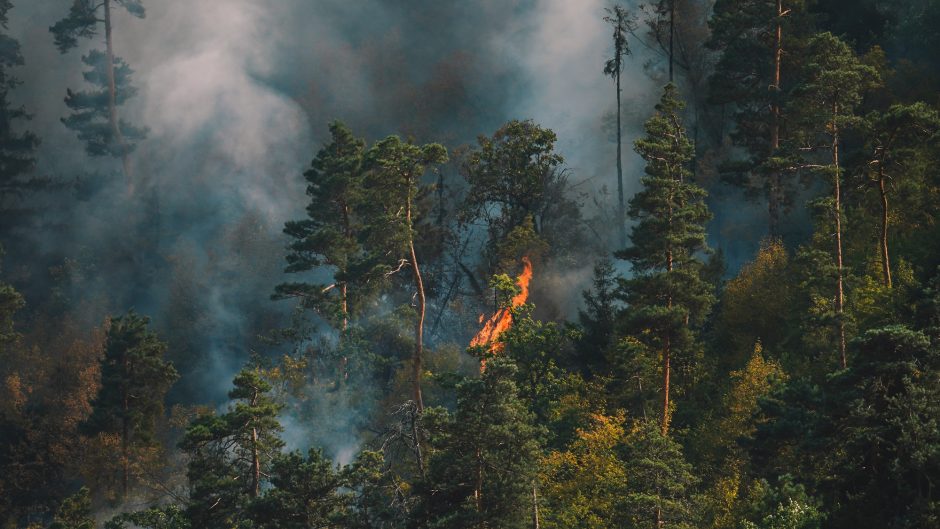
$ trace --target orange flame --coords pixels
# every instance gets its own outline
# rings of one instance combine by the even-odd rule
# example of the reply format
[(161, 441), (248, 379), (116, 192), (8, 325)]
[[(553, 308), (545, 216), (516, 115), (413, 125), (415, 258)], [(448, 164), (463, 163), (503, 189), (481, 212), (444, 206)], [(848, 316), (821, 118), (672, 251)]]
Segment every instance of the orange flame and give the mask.
[[(502, 344), (497, 341), (500, 335), (511, 327), (512, 323), (511, 309), (523, 305), (527, 300), (529, 293), (529, 284), (533, 275), (532, 265), (528, 257), (523, 257), (524, 270), (521, 275), (517, 278), (516, 283), (520, 290), (511, 300), (510, 307), (501, 308), (488, 319), (481, 330), (470, 342), (470, 346), (489, 346), (490, 352), (497, 352), (502, 350)], [(481, 315), (481, 324), (483, 316)]]

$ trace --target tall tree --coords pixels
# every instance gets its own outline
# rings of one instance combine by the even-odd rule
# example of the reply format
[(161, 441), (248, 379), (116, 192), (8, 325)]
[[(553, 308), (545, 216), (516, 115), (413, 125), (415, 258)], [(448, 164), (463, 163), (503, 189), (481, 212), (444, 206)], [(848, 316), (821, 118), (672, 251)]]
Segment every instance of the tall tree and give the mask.
[(131, 76), (133, 72), (127, 64), (114, 54), (112, 14), (116, 6), (122, 7), (131, 15), (141, 19), (145, 17), (145, 10), (141, 0), (73, 0), (69, 14), (50, 28), (59, 52), (65, 53), (77, 46), (79, 38), (95, 38), (103, 28), (106, 51), (92, 50), (81, 59), (90, 68), (84, 74), (85, 80), (95, 88), (84, 92), (67, 91), (66, 104), (75, 113), (62, 120), (65, 125), (76, 132), (80, 140), (85, 141), (87, 153), (92, 156), (109, 156), (121, 158), (126, 179), (132, 178), (129, 156), (136, 144), (146, 136), (146, 129), (133, 126), (119, 117), (118, 108), (137, 93), (131, 85)]
[(307, 219), (286, 222), (284, 232), (293, 239), (289, 246), (286, 273), (300, 273), (324, 266), (333, 269), (333, 281), (329, 283), (282, 283), (276, 287), (275, 298), (300, 298), (303, 305), (316, 311), (322, 316), (345, 331), (353, 314), (361, 301), (362, 293), (350, 293), (350, 285), (364, 289), (369, 279), (362, 269), (365, 259), (361, 241), (364, 224), (360, 214), (364, 203), (363, 174), (364, 141), (355, 137), (346, 125), (338, 121), (330, 124), (331, 141), (319, 151), (304, 176), (308, 183), (306, 191), (310, 201), (306, 208)]
[(466, 528), (493, 527), (520, 529), (532, 526), (532, 493), (536, 478), (540, 428), (534, 424), (533, 417), (519, 397), (515, 382), (515, 367), (510, 360), (498, 357), (487, 364), (487, 368), (479, 379), (466, 379), (458, 384), (456, 410), (452, 413), (442, 408), (428, 409), (425, 422), (429, 434), (428, 477), (416, 486), (422, 497), (422, 515), (428, 519), (430, 527)]
[(284, 444), (278, 435), (282, 428), (277, 419), (281, 406), (276, 403), (270, 394), (272, 387), (261, 375), (260, 370), (245, 368), (235, 376), (229, 397), (235, 401), (225, 414), (201, 416), (190, 424), (180, 445), (190, 456), (188, 474), (190, 485), (190, 501), (187, 511), (194, 527), (205, 527), (209, 529), (219, 529), (237, 526), (248, 519), (248, 505), (261, 494), (263, 480), (271, 474), (271, 464)]
[(868, 138), (864, 171), (869, 181), (878, 193), (881, 210), (879, 245), (883, 285), (892, 287), (892, 277), (889, 250), (889, 204), (888, 197), (892, 187), (896, 187), (900, 184), (902, 173), (909, 171), (910, 159), (914, 157), (917, 148), (936, 135), (940, 129), (940, 117), (936, 111), (922, 102), (911, 105), (894, 105), (885, 112), (874, 112), (865, 119)]
[(623, 71), (623, 60), (630, 52), (626, 36), (628, 32), (632, 30), (632, 24), (627, 11), (620, 5), (605, 9), (607, 13), (604, 19), (613, 29), (614, 56), (606, 61), (604, 69), (605, 74), (615, 79), (616, 87), (617, 125), (616, 135), (617, 149), (618, 228), (621, 247), (626, 246), (625, 206), (624, 199), (622, 164), (622, 128), (621, 121), (622, 117), (621, 106), (622, 102), (621, 75)]
[(22, 83), (13, 75), (11, 69), (24, 64), (19, 42), (6, 34), (8, 27), (8, 13), (13, 6), (11, 0), (2, 0), (0, 4), (0, 28), (4, 29), (0, 36), (0, 114), (0, 225), (5, 227), (12, 226), (17, 217), (23, 213), (22, 200), (25, 194), (42, 188), (48, 185), (48, 181), (32, 174), (36, 162), (35, 151), (41, 141), (33, 132), (16, 130), (20, 123), (32, 118), (23, 107), (14, 107), (10, 100), (10, 92)]
[(440, 164), (447, 160), (447, 151), (442, 145), (434, 143), (421, 146), (405, 142), (396, 136), (391, 136), (376, 143), (367, 153), (367, 162), (370, 170), (366, 181), (370, 203), (378, 209), (372, 241), (374, 251), (392, 260), (389, 264), (389, 274), (408, 266), (412, 271), (417, 300), (417, 316), (415, 324), (415, 347), (412, 359), (412, 379), (413, 397), (419, 412), (424, 409), (421, 388), (424, 349), (423, 340), (426, 309), (426, 292), (415, 244), (416, 230), (419, 214), (417, 200), (422, 188), (421, 179), (429, 166)]
[(79, 491), (64, 500), (59, 507), (54, 517), (49, 529), (94, 529), (96, 524), (92, 514), (90, 492), (88, 488), (82, 487)]
[(646, 175), (642, 180), (643, 189), (630, 201), (629, 217), (637, 221), (631, 232), (632, 246), (619, 252), (618, 257), (630, 261), (635, 276), (623, 283), (621, 293), (629, 305), (628, 310), (631, 333), (662, 356), (662, 404), (661, 427), (663, 434), (668, 432), (671, 413), (671, 367), (673, 355), (691, 353), (697, 340), (691, 327), (705, 316), (713, 302), (712, 287), (702, 277), (703, 264), (697, 256), (708, 251), (704, 224), (711, 218), (704, 200), (707, 194), (702, 188), (688, 181), (690, 175), (689, 164), (694, 147), (687, 137), (679, 114), (683, 106), (674, 85), (668, 84), (665, 89), (655, 115), (646, 122), (646, 137), (636, 141), (636, 150), (646, 162)]
[(121, 440), (121, 490), (123, 499), (127, 497), (130, 485), (132, 452), (136, 449), (155, 445), (154, 435), (157, 421), (164, 413), (164, 396), (178, 376), (174, 367), (163, 359), (168, 346), (147, 328), (149, 320), (132, 311), (123, 316), (112, 319), (107, 335), (105, 353), (101, 366), (101, 388), (93, 402), (92, 413), (84, 425), (84, 430), (90, 434), (107, 433), (119, 435)]
[(712, 33), (706, 45), (720, 54), (710, 81), (709, 98), (713, 103), (731, 106), (734, 110), (735, 129), (731, 137), (736, 146), (744, 147), (747, 160), (724, 164), (724, 172), (750, 196), (762, 195), (766, 200), (768, 211), (768, 230), (771, 238), (780, 237), (780, 217), (791, 206), (793, 199), (793, 171), (786, 171), (786, 157), (781, 148), (786, 137), (784, 109), (790, 86), (794, 83), (801, 50), (812, 24), (802, 0), (717, 0), (709, 24)]
[[(532, 239), (522, 246), (543, 246), (547, 243), (555, 253), (572, 241), (562, 241), (560, 235), (573, 235), (570, 229), (578, 224), (579, 212), (576, 204), (567, 196), (568, 186), (564, 170), (560, 167), (564, 160), (555, 150), (556, 133), (531, 121), (514, 120), (505, 124), (490, 137), (482, 136), (478, 137), (478, 147), (470, 152), (463, 169), (469, 187), (464, 205), (463, 217), (465, 221), (482, 220), (489, 230), (488, 252), (491, 259), (506, 253), (504, 248), (518, 244), (520, 239)], [(485, 270), (488, 276), (498, 270), (499, 262)], [(531, 232), (529, 237), (515, 237), (524, 231)]]
[(832, 185), (831, 211), (834, 224), (834, 259), (836, 272), (835, 305), (835, 317), (838, 335), (838, 350), (842, 367), (847, 366), (843, 250), (842, 161), (840, 157), (841, 142), (845, 129), (859, 125), (860, 119), (854, 113), (856, 107), (861, 103), (864, 92), (878, 83), (879, 75), (875, 68), (863, 64), (846, 43), (829, 33), (822, 33), (812, 39), (809, 44), (810, 59), (806, 67), (806, 76), (796, 90), (796, 96), (792, 102), (799, 125), (798, 137), (803, 151), (813, 153), (826, 149), (831, 153), (827, 164), (818, 164), (809, 159), (803, 166), (814, 169), (831, 179)]
[(696, 481), (691, 466), (686, 462), (680, 445), (658, 428), (655, 421), (642, 421), (626, 441), (625, 465), (628, 470), (626, 491), (623, 496), (624, 510), (630, 527), (657, 529), (663, 527), (672, 527), (685, 529), (696, 527), (694, 504), (692, 500), (692, 488)]

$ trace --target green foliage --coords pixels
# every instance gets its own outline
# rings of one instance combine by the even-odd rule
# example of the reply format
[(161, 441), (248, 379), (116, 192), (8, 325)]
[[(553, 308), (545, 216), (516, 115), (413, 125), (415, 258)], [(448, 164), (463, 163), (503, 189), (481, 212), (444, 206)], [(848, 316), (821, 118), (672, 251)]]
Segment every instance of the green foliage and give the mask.
[(344, 483), (340, 475), (334, 470), (332, 462), (326, 459), (319, 450), (310, 450), (306, 458), (296, 451), (276, 456), (270, 466), (270, 489), (252, 503), (249, 508), (255, 527), (262, 529), (304, 529), (312, 527), (330, 527), (340, 523), (348, 500), (347, 495), (338, 492)]
[[(713, 288), (703, 277), (700, 255), (707, 252), (705, 225), (711, 216), (705, 203), (706, 191), (690, 181), (689, 163), (693, 154), (693, 144), (687, 137), (679, 115), (682, 107), (675, 85), (666, 86), (656, 114), (646, 122), (646, 136), (636, 141), (636, 151), (646, 160), (646, 175), (642, 180), (643, 188), (630, 202), (629, 216), (638, 222), (631, 230), (632, 246), (617, 253), (618, 257), (630, 261), (634, 277), (622, 282), (619, 293), (627, 303), (626, 330), (649, 349), (663, 354), (664, 403), (669, 403), (670, 360), (672, 355), (686, 365), (691, 365), (698, 348), (694, 326), (701, 324), (714, 301)], [(664, 429), (668, 428), (670, 409), (664, 409), (662, 421)]]
[(0, 27), (4, 30), (0, 34), (0, 93), (0, 225), (6, 227), (13, 226), (26, 210), (21, 202), (27, 194), (49, 187), (50, 181), (34, 174), (36, 163), (36, 150), (40, 143), (38, 136), (32, 132), (16, 130), (32, 117), (24, 108), (16, 106), (10, 99), (13, 91), (23, 83), (13, 74), (12, 69), (25, 65), (19, 42), (7, 34), (8, 28), (8, 14), (13, 5), (8, 1), (0, 2)]
[(365, 150), (365, 142), (355, 137), (343, 122), (334, 122), (330, 124), (331, 141), (318, 152), (304, 176), (308, 184), (306, 191), (310, 201), (306, 208), (307, 219), (286, 222), (284, 232), (292, 239), (286, 259), (288, 273), (301, 273), (324, 267), (331, 269), (334, 283), (312, 283), (304, 282), (282, 283), (276, 287), (274, 299), (299, 298), (305, 308), (313, 309), (336, 327), (345, 328), (343, 323), (358, 316), (370, 293), (375, 288), (368, 285), (378, 279), (370, 270), (371, 259), (363, 245), (364, 234), (370, 222), (368, 205), (363, 187), (364, 181), (363, 161)]
[(51, 524), (48, 529), (94, 529), (96, 524), (92, 515), (90, 493), (88, 489), (83, 487), (75, 494), (65, 499), (59, 507)]
[(101, 369), (101, 388), (93, 403), (93, 410), (84, 427), (90, 433), (108, 432), (119, 434), (126, 432), (126, 442), (131, 445), (152, 443), (157, 420), (163, 415), (163, 399), (172, 384), (179, 377), (173, 365), (163, 360), (167, 347), (156, 334), (148, 329), (149, 319), (131, 311), (124, 315), (112, 319), (109, 326)]
[(419, 519), (426, 519), (428, 527), (462, 528), (488, 526), (510, 529), (527, 527), (532, 514), (532, 491), (536, 483), (540, 430), (533, 422), (533, 417), (519, 397), (515, 382), (516, 368), (512, 362), (502, 358), (497, 358), (489, 362), (480, 379), (467, 379), (457, 385), (457, 406), (453, 413), (441, 408), (428, 408), (423, 420), (428, 433), (428, 462), (427, 477), (415, 486), (421, 499)]
[(55, 39), (55, 44), (62, 54), (79, 45), (77, 40), (94, 38), (98, 33), (98, 25), (103, 22), (99, 17), (99, 13), (106, 4), (123, 6), (129, 14), (138, 18), (145, 18), (145, 10), (141, 0), (108, 0), (108, 2), (97, 2), (93, 0), (74, 0), (67, 16), (49, 28)]
[(624, 458), (628, 473), (626, 489), (623, 499), (625, 518), (632, 527), (654, 529), (663, 525), (680, 528), (696, 527), (697, 515), (693, 498), (693, 488), (695, 481), (691, 466), (685, 461), (681, 447), (675, 440), (663, 434), (657, 421), (640, 421), (626, 441)]
[[(92, 50), (81, 59), (89, 69), (84, 72), (83, 77), (92, 88), (86, 91), (74, 92), (68, 89), (65, 104), (74, 113), (62, 119), (63, 124), (75, 133), (79, 139), (85, 143), (87, 153), (91, 156), (109, 156), (120, 157), (132, 151), (138, 142), (146, 138), (148, 129), (137, 127), (123, 120), (119, 121), (120, 138), (110, 122), (109, 91), (109, 84), (107, 68), (107, 54), (98, 50)], [(115, 56), (113, 66), (115, 87), (114, 106), (121, 106), (137, 94), (137, 89), (131, 85), (133, 70), (121, 59)]]
[(261, 376), (259, 370), (245, 368), (236, 375), (229, 396), (235, 403), (223, 415), (206, 415), (198, 418), (190, 424), (180, 445), (190, 456), (188, 475), (190, 486), (190, 502), (187, 508), (187, 514), (193, 526), (220, 529), (247, 523), (249, 502), (260, 495), (262, 480), (271, 475), (272, 464), (284, 443), (277, 435), (282, 429), (277, 418), (280, 407), (270, 396), (271, 386)]

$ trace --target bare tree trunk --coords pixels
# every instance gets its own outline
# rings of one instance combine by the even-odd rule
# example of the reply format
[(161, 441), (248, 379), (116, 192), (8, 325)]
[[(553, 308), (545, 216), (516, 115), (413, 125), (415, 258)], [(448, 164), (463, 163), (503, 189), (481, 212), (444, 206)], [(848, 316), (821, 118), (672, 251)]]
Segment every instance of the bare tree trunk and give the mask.
[(675, 13), (676, 11), (675, 0), (669, 0), (670, 4), (670, 19), (669, 26), (670, 24), (669, 47), (669, 82), (674, 83), (674, 51), (675, 29)]
[(260, 457), (258, 445), (258, 440), (257, 429), (253, 427), (252, 430), (252, 460), (253, 468), (251, 490), (250, 495), (254, 498), (258, 496), (260, 492), (260, 480), (261, 476), (260, 463)]
[(617, 56), (616, 90), (617, 102), (617, 173), (618, 195), (619, 202), (617, 219), (621, 248), (625, 248), (627, 243), (625, 221), (625, 209), (623, 179), (622, 164), (622, 138), (621, 93), (620, 50), (616, 50)]
[(538, 504), (537, 488), (535, 483), (533, 483), (532, 490), (533, 514), (533, 529), (540, 529), (540, 518)]
[[(781, 84), (782, 44), (782, 18), (784, 14), (782, 0), (777, 0), (776, 36), (774, 50), (774, 60), (775, 64), (773, 90), (771, 135), (770, 142), (770, 155), (774, 156), (779, 148), (780, 140), (780, 126), (781, 108), (778, 100)], [(780, 231), (779, 225), (780, 219), (781, 183), (780, 170), (775, 168), (770, 175), (770, 184), (768, 192), (769, 232), (771, 238), (775, 239), (779, 237)]]
[(406, 220), (409, 233), (409, 248), (413, 272), (415, 277), (418, 299), (418, 317), (415, 330), (415, 349), (412, 363), (413, 395), (419, 413), (423, 412), (424, 407), (421, 388), (423, 353), (423, 333), (426, 309), (426, 299), (422, 276), (416, 254), (412, 229), (412, 221), (411, 202), (410, 197), (406, 206)]
[(129, 389), (126, 382), (129, 378), (129, 361), (126, 351), (122, 358), (123, 374), (125, 380), (122, 395), (122, 409), (123, 413), (122, 418), (122, 499), (126, 499), (129, 491), (129, 438), (130, 434), (129, 413)]
[[(671, 337), (667, 335), (665, 339), (663, 350), (663, 408), (661, 420), (661, 431), (664, 436), (668, 434), (670, 418), (670, 398), (671, 354)], [(667, 273), (671, 273), (673, 269), (673, 257), (671, 249), (667, 254)], [(673, 305), (671, 295), (666, 303), (670, 310)]]
[(839, 340), (839, 351), (842, 369), (847, 367), (845, 322), (844, 317), (843, 255), (842, 240), (841, 205), (841, 172), (839, 156), (840, 136), (837, 120), (839, 110), (838, 103), (833, 103), (832, 140), (832, 158), (834, 169), (834, 206), (836, 246), (837, 285), (836, 304), (836, 310)]
[(111, 16), (111, 0), (104, 0), (103, 4), (104, 10), (104, 17), (106, 44), (106, 57), (107, 63), (106, 68), (108, 84), (108, 105), (109, 123), (117, 143), (121, 151), (122, 164), (124, 173), (129, 185), (131, 176), (129, 156), (120, 126), (120, 122), (117, 109), (116, 98), (116, 82), (114, 68), (114, 59)]
[[(260, 493), (260, 488), (261, 472), (260, 463), (259, 442), (257, 428), (253, 425), (251, 434), (252, 452), (252, 478), (251, 489), (249, 493), (252, 498), (256, 498)], [(258, 390), (255, 389), (252, 396), (251, 405), (253, 407), (257, 405), (258, 396)]]
[(883, 277), (883, 284), (888, 287), (892, 287), (892, 281), (888, 242), (889, 209), (886, 185), (886, 177), (884, 174), (883, 164), (879, 164), (879, 188), (882, 210), (880, 243)]

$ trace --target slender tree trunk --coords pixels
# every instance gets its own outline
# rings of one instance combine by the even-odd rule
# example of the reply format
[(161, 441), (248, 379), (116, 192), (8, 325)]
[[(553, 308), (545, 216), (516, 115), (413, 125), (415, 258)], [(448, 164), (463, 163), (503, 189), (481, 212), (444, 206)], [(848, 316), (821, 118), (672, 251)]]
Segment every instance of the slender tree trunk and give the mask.
[(478, 513), (482, 513), (482, 498), (483, 476), (483, 461), (481, 448), (477, 447), (476, 452), (477, 465), (476, 472), (476, 481), (474, 491), (475, 506)]
[[(771, 110), (772, 116), (770, 146), (770, 155), (775, 156), (780, 144), (780, 127), (781, 109), (779, 99), (781, 83), (782, 45), (782, 18), (784, 14), (782, 0), (777, 0), (776, 36), (774, 50), (774, 58), (775, 66), (774, 70), (773, 97)], [(769, 232), (771, 238), (776, 239), (780, 234), (779, 224), (780, 220), (781, 182), (781, 175), (779, 169), (774, 168), (770, 175), (770, 184), (768, 192)]]
[(533, 483), (532, 490), (533, 514), (533, 529), (540, 529), (540, 519), (538, 503), (537, 488), (535, 483)]
[(258, 438), (257, 429), (253, 426), (251, 435), (252, 441), (252, 460), (253, 470), (250, 496), (254, 498), (260, 494), (260, 480), (261, 476), (260, 463), (260, 457), (258, 445)]
[(622, 128), (621, 93), (620, 50), (615, 50), (617, 54), (616, 90), (617, 104), (617, 173), (618, 195), (619, 202), (618, 209), (618, 225), (620, 241), (620, 247), (625, 248), (627, 243), (625, 223), (625, 209), (623, 179), (622, 164)]
[(412, 435), (413, 435), (415, 456), (420, 472), (423, 477), (426, 477), (426, 468), (424, 462), (420, 436), (418, 426), (418, 415), (417, 404), (410, 412)]
[(124, 385), (122, 393), (122, 494), (122, 499), (127, 499), (129, 490), (129, 438), (130, 434), (129, 411), (129, 390), (127, 380), (129, 380), (129, 362), (127, 353), (125, 353), (122, 360), (123, 366)]
[(879, 164), (879, 188), (882, 210), (880, 243), (883, 277), (883, 284), (888, 287), (892, 287), (892, 281), (888, 242), (889, 208), (886, 185), (886, 177), (884, 173), (883, 164)]
[(834, 172), (834, 204), (836, 247), (837, 284), (836, 303), (836, 311), (839, 340), (839, 351), (842, 369), (847, 367), (845, 322), (844, 317), (843, 255), (842, 240), (841, 205), (841, 172), (839, 156), (840, 136), (837, 120), (839, 108), (837, 103), (833, 103), (832, 110), (833, 114), (832, 129), (832, 157)]
[(422, 276), (416, 254), (412, 229), (412, 207), (410, 196), (406, 208), (406, 220), (409, 233), (409, 248), (413, 272), (415, 277), (418, 299), (418, 317), (415, 330), (415, 349), (412, 361), (413, 394), (419, 414), (424, 408), (421, 387), (423, 352), (423, 335), (426, 307), (426, 299)]
[[(664, 436), (668, 434), (670, 419), (670, 405), (671, 349), (671, 337), (667, 335), (664, 342), (663, 353), (663, 407), (661, 421), (661, 432)], [(667, 253), (667, 273), (671, 273), (673, 269), (673, 255), (671, 249)], [(673, 303), (670, 295), (667, 302), (668, 307), (671, 311)]]
[[(251, 436), (252, 456), (252, 478), (251, 489), (249, 493), (252, 498), (256, 498), (260, 493), (261, 470), (260, 465), (259, 440), (256, 426), (252, 426)], [(258, 396), (258, 391), (254, 390), (251, 401), (252, 408), (257, 405)]]
[(676, 11), (675, 0), (669, 0), (670, 6), (669, 37), (669, 82), (674, 83), (674, 51), (675, 29), (675, 13)]
[(121, 154), (123, 170), (129, 183), (131, 177), (129, 156), (120, 126), (120, 122), (117, 109), (116, 98), (116, 82), (114, 68), (114, 58), (112, 32), (111, 11), (111, 0), (103, 0), (106, 46), (106, 57), (107, 63), (106, 67), (108, 86), (108, 105), (109, 123), (114, 135), (114, 139), (121, 150)]

